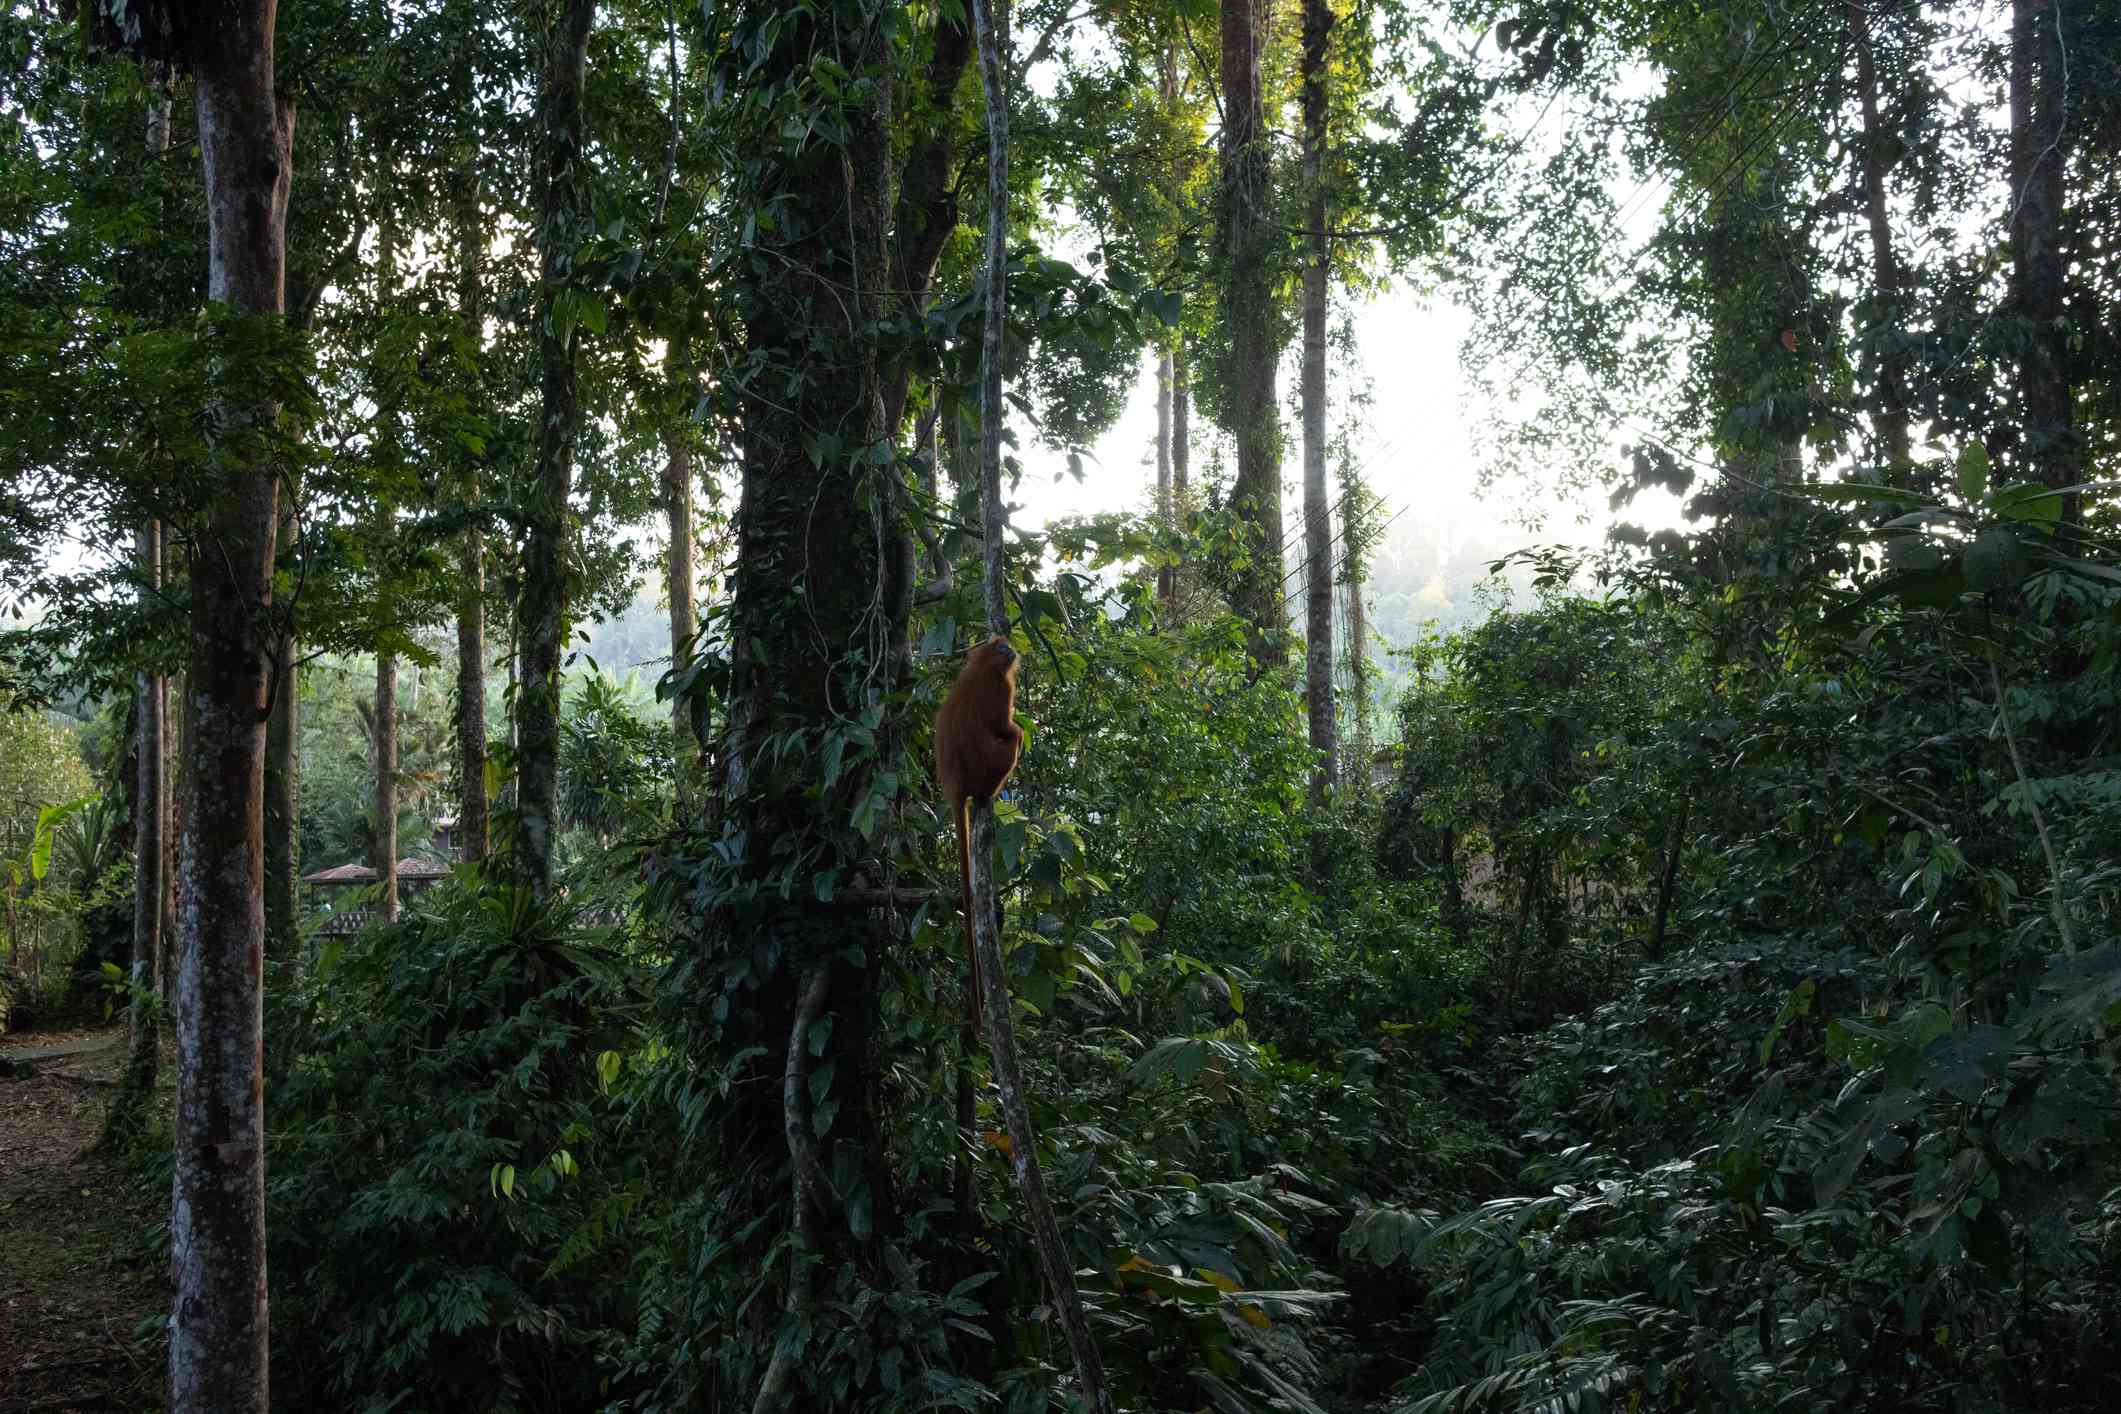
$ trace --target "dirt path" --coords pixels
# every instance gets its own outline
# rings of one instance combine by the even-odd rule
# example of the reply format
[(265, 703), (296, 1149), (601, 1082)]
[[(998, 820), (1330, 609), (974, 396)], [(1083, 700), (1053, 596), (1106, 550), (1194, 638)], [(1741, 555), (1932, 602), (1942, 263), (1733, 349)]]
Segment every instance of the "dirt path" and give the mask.
[(166, 1200), (118, 1160), (83, 1153), (99, 1134), (102, 1113), (124, 1058), (122, 1026), (82, 1034), (54, 1047), (41, 1037), (0, 1048), (0, 1060), (55, 1048), (60, 1054), (37, 1060), (32, 1079), (0, 1081), (0, 1414), (66, 1414), (70, 1411), (161, 1409), (161, 1335), (137, 1329), (166, 1309), (163, 1266), (154, 1232), (166, 1216)]

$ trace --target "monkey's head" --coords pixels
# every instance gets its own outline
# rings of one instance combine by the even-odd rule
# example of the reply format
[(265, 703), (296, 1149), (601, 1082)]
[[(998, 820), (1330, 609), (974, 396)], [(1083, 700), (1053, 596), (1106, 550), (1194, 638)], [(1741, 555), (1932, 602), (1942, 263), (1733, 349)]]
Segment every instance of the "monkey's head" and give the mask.
[(1013, 692), (1020, 656), (1005, 636), (996, 636), (974, 647), (967, 656), (966, 668), (985, 672), (993, 672), (1006, 680)]

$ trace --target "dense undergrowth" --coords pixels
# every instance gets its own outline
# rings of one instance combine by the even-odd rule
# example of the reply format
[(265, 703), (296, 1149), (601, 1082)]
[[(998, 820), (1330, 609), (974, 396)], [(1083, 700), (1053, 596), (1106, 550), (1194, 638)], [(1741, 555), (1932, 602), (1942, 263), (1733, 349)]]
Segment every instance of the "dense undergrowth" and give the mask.
[[(1032, 745), (1003, 822), (1011, 967), (1048, 1168), (1119, 1396), (1128, 1409), (2108, 1409), (2121, 1397), (2121, 1193), (2112, 1144), (2115, 1003), (2114, 577), (1977, 499), (1938, 508), (2024, 537), (2023, 575), (1912, 600), (1905, 574), (1864, 562), (1857, 523), (1830, 505), (1607, 566), (1604, 597), (1554, 596), (1422, 651), (1394, 786), (1310, 816), (1288, 682), (1248, 676), (1228, 625), (1160, 630), (1139, 586), (1103, 598), (1067, 579), (1077, 633), (1025, 676)], [(958, 936), (947, 908), (913, 913), (870, 1039), (883, 1175), (855, 1152), (826, 1155), (825, 1182), (868, 1197), (864, 1257), (815, 1260), (816, 1306), (792, 1323), (777, 1310), (786, 1235), (738, 1224), (733, 1193), (783, 1184), (779, 1140), (728, 1132), (742, 1100), (742, 960), (681, 926), (714, 858), (654, 817), (604, 818), (616, 851), (585, 861), (557, 912), (467, 874), (421, 899), (400, 924), (327, 949), (272, 1015), (276, 1353), (286, 1395), (351, 1408), (696, 1409), (747, 1403), (778, 1341), (798, 1341), (812, 1408), (1066, 1408), (1067, 1356), (1048, 1320), (985, 1093), (961, 1129)], [(908, 872), (940, 868), (934, 826), (914, 801), (899, 813)], [(1808, 573), (1734, 576), (1702, 564), (1763, 563), (1766, 543)], [(857, 1080), (812, 1073), (814, 1105)]]

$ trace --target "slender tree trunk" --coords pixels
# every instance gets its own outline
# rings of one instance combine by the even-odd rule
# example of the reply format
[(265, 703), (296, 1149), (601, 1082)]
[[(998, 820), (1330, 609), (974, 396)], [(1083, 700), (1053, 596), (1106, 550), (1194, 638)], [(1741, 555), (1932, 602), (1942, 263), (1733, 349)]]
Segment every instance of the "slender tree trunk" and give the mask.
[[(159, 1059), (159, 1032), (153, 1000), (158, 987), (162, 947), (165, 809), (163, 715), (166, 698), (162, 676), (143, 671), (135, 679), (133, 816), (134, 888), (128, 1059), (121, 1086), (106, 1121), (102, 1142), (105, 1146), (125, 1145), (137, 1132), (154, 1088)], [(160, 588), (162, 549), (159, 523), (151, 522), (137, 536), (137, 561), (144, 584), (152, 591)], [(162, 101), (162, 132), (168, 133), (167, 98)], [(151, 150), (154, 121), (150, 116)]]
[(397, 852), (397, 660), (395, 654), (386, 651), (377, 653), (374, 703), (373, 806), (375, 825), (372, 861), (379, 889), (378, 909), (385, 921), (394, 921), (398, 915)]
[(1336, 722), (1331, 515), (1326, 473), (1326, 332), (1330, 279), (1325, 172), (1328, 110), (1326, 92), (1327, 44), (1333, 20), (1326, 0), (1302, 0), (1302, 62), (1303, 180), (1305, 189), (1306, 257), (1303, 273), (1301, 412), (1303, 427), (1306, 617), (1306, 698), (1309, 742), (1319, 757), (1311, 782), (1312, 809), (1323, 809), (1338, 779), (1338, 739)]
[[(284, 966), (293, 962), (298, 955), (299, 841), (299, 684), (294, 626), (291, 620), (275, 638), (270, 714), (267, 722), (263, 809), (266, 947), (268, 959)], [(283, 549), (296, 533), (291, 488), (284, 488), (278, 532)]]
[[(183, 880), (175, 997), (178, 1078), (171, 1237), (174, 1286), (170, 1328), (168, 1404), (173, 1410), (265, 1414), (269, 1407), (262, 1083), (262, 979), (264, 950), (262, 827), (264, 734), (272, 629), (269, 622), (277, 513), (277, 469), (253, 439), (277, 419), (272, 406), (221, 404), (207, 424), (219, 492), (193, 540), (188, 570), (192, 607), (192, 665), (188, 683), (192, 788), (180, 872)], [(274, 69), (275, 0), (244, 0), (198, 11), (196, 119), (208, 208), (209, 296), (244, 315), (278, 317), (284, 311), (284, 234), (292, 155), (294, 107), (276, 95)]]
[[(180, 861), (183, 838), (189, 829), (192, 765), (186, 749), (190, 746), (191, 716), (187, 674), (163, 677), (160, 713), (162, 721), (163, 758), (161, 815), (163, 820), (160, 952), (156, 967), (158, 986), (167, 1012), (173, 1003), (179, 923)], [(168, 583), (172, 566), (167, 549), (167, 534), (165, 529), (164, 577)]]
[[(681, 674), (690, 666), (696, 625), (693, 550), (694, 462), (682, 429), (670, 429), (665, 435), (667, 454), (663, 486), (669, 537), (666, 574), (673, 673)], [(681, 799), (690, 795), (696, 770), (699, 745), (692, 728), (691, 696), (681, 693), (672, 699), (673, 733), (679, 757), (679, 791)]]
[[(1159, 351), (1156, 370), (1157, 400), (1155, 518), (1159, 528), (1168, 528), (1172, 520), (1173, 359), (1171, 351), (1167, 348)], [(1167, 603), (1173, 594), (1176, 583), (1170, 566), (1159, 566), (1157, 573), (1158, 599)]]
[[(1359, 547), (1349, 544), (1346, 554), (1349, 572), (1345, 590), (1347, 598), (1344, 648), (1353, 743), (1349, 764), (1343, 765), (1343, 776), (1366, 794), (1371, 788), (1372, 753), (1374, 749), (1367, 621), (1363, 572)], [(1351, 542), (1357, 537), (1347, 504), (1343, 508), (1344, 537)]]
[[(101, 1142), (106, 1146), (123, 1144), (138, 1132), (142, 1115), (153, 1093), (159, 1062), (160, 1030), (154, 1000), (167, 985), (164, 895), (170, 870), (165, 841), (169, 824), (164, 718), (167, 707), (167, 680), (162, 673), (142, 672), (135, 679), (133, 846), (135, 862), (128, 1059), (120, 1090), (110, 1109)], [(168, 66), (155, 61), (148, 66), (149, 94), (145, 146), (151, 161), (165, 158), (171, 143), (173, 104)], [(164, 543), (161, 523), (152, 521), (137, 535), (136, 550), (139, 570), (148, 593), (158, 592), (163, 584)]]
[(299, 829), (299, 673), (292, 636), (282, 638), (275, 648), (276, 667), (267, 727), (263, 810), (266, 940), (267, 956), (281, 965), (294, 961), (298, 953)]
[(1879, 363), (1876, 424), (1889, 464), (1889, 482), (1905, 485), (1912, 473), (1909, 400), (1904, 356), (1894, 344), (1907, 318), (1897, 256), (1892, 243), (1885, 182), (1887, 146), (1892, 140), (1880, 120), (1880, 91), (1865, 0), (1848, 0), (1847, 11), (1857, 63), (1858, 88), (1863, 122), (1860, 162), (1872, 257)]
[[(1175, 487), (1183, 478), (1181, 441), (1182, 395), (1179, 388), (1182, 333), (1173, 330), (1170, 342), (1159, 350), (1157, 369), (1157, 487), (1156, 512), (1160, 528), (1170, 529), (1176, 507)], [(1177, 43), (1166, 43), (1160, 61), (1159, 97), (1167, 114), (1175, 114), (1180, 96)], [(1174, 566), (1159, 566), (1157, 578), (1159, 601), (1168, 605), (1177, 591)], [(1174, 163), (1172, 190), (1178, 192), (1183, 174)]]
[(1258, 0), (1221, 0), (1220, 71), (1224, 110), (1221, 138), (1218, 243), (1225, 287), (1223, 307), (1229, 330), (1229, 385), (1224, 392), (1228, 429), (1236, 442), (1237, 468), (1231, 495), (1232, 507), (1253, 532), (1251, 561), (1236, 573), (1229, 592), (1232, 609), (1251, 626), (1249, 650), (1261, 666), (1280, 666), (1288, 656), (1282, 560), (1284, 542), (1280, 432), (1274, 379), (1278, 354), (1273, 318), (1272, 255), (1276, 243), (1261, 65), (1267, 7)]
[[(487, 794), (487, 729), (485, 709), (485, 568), (482, 524), (476, 516), (464, 529), (459, 551), (459, 588), (456, 610), (457, 665), (454, 718), (458, 796), (456, 839), (462, 859), (482, 862), (489, 853), (489, 804)], [(455, 214), (459, 313), (472, 349), (485, 348), (481, 251), (484, 233), (481, 227), (475, 132), (472, 150), (459, 176), (460, 188)], [(475, 124), (472, 60), (477, 35), (467, 35), (461, 75), (466, 123)], [(475, 508), (482, 494), (478, 459), (466, 457), (463, 470), (464, 503)]]
[[(2082, 448), (2074, 423), (2073, 392), (2066, 363), (2070, 333), (2065, 316), (2066, 263), (2061, 241), (2068, 157), (2067, 64), (2058, 27), (2063, 16), (2053, 0), (2013, 0), (2010, 75), (2010, 174), (2014, 205), (2010, 230), (2012, 258), (2011, 302), (2024, 327), (2025, 343), (2018, 370), (2020, 446), (2026, 470), (2046, 487), (2059, 488), (2080, 482)], [(2081, 516), (2080, 496), (2065, 497), (2062, 517), (2073, 526)]]
[(571, 528), (568, 509), (580, 421), (575, 330), (562, 324), (562, 292), (572, 280), (572, 255), (586, 211), (587, 172), (584, 166), (582, 124), (587, 41), (596, 8), (593, 0), (562, 0), (549, 36), (540, 104), (543, 181), (540, 224), (541, 278), (538, 307), (539, 353), (542, 375), (536, 468), (528, 512), (519, 618), (523, 674), (517, 695), (518, 871), (540, 898), (550, 891), (554, 843), (562, 656), (566, 635)]
[(1189, 492), (1191, 401), (1189, 361), (1186, 341), (1182, 332), (1175, 341), (1172, 353), (1172, 392), (1171, 457), (1172, 492), (1175, 509), (1182, 511), (1186, 508)]
[(1646, 946), (1646, 956), (1652, 960), (1661, 959), (1665, 953), (1668, 925), (1693, 802), (1689, 795), (1682, 800), (1680, 811), (1673, 824), (1666, 845), (1666, 856), (1655, 903), (1651, 934)]
[[(485, 699), (484, 557), (481, 530), (475, 525), (466, 528), (460, 550), (460, 582), (456, 630), (457, 664), (454, 704), (458, 806), (455, 839), (462, 859), (482, 862), (489, 854), (490, 815), (486, 780), (487, 758)], [(478, 474), (475, 468), (467, 472), (468, 491), (476, 499)]]

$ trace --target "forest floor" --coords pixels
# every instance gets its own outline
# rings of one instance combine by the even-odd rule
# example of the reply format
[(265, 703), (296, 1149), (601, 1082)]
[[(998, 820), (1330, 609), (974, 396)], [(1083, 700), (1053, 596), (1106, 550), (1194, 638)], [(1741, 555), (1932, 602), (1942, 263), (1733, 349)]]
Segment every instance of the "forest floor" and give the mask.
[(166, 1201), (143, 1186), (121, 1157), (89, 1154), (125, 1056), (123, 1025), (91, 1031), (10, 1036), (0, 1041), (0, 1063), (58, 1048), (63, 1053), (36, 1060), (30, 1079), (0, 1079), (0, 1414), (66, 1414), (70, 1411), (159, 1409), (162, 1380), (159, 1333), (138, 1328), (167, 1308), (164, 1268), (151, 1234), (166, 1215)]

